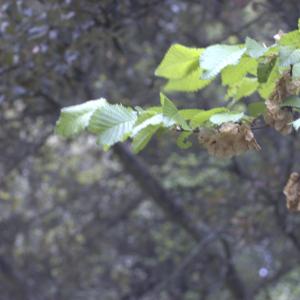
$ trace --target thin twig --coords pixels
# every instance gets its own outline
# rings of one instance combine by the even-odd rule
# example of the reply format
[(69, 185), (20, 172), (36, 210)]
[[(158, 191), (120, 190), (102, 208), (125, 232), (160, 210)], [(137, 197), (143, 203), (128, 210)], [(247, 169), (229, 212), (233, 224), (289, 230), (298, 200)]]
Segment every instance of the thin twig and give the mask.
[[(173, 129), (177, 132), (182, 132), (199, 133), (201, 129), (200, 127), (199, 127), (192, 130), (188, 130), (184, 129), (181, 127), (179, 126), (177, 126)], [(260, 130), (265, 129), (269, 127), (268, 125), (261, 125), (263, 126), (251, 127), (251, 130)]]

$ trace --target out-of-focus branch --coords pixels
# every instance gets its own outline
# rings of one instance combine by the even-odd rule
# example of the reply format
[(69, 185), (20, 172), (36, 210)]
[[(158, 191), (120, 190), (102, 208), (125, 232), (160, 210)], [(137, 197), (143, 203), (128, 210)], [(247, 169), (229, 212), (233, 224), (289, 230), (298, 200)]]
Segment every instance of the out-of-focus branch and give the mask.
[[(220, 38), (214, 40), (210, 40), (209, 43), (212, 44), (216, 44), (221, 43), (227, 40), (230, 36), (234, 35), (238, 35), (240, 38), (240, 35), (242, 32), (258, 22), (262, 20), (265, 15), (265, 13), (263, 13), (253, 19), (245, 23), (235, 30), (231, 30), (224, 36)], [(225, 27), (227, 28), (229, 24), (224, 24), (226, 25)], [(223, 22), (229, 23), (225, 20), (225, 22), (223, 19)]]
[[(131, 153), (125, 145), (121, 144), (118, 144), (113, 147), (113, 150), (120, 160), (128, 173), (130, 173), (136, 181), (141, 187), (163, 211), (169, 218), (173, 222), (178, 225), (183, 229), (197, 242), (201, 242), (206, 236), (210, 236), (213, 232), (207, 225), (201, 222), (196, 222), (192, 218), (174, 197), (170, 192), (163, 188), (157, 179), (149, 172), (148, 168), (144, 163)], [(235, 268), (231, 260), (225, 262), (221, 244), (211, 243), (208, 251), (210, 257), (224, 261), (228, 268), (225, 280), (226, 285), (232, 294), (233, 299), (241, 299), (245, 300), (250, 299), (246, 288)]]
[[(183, 260), (176, 270), (168, 277), (154, 288), (154, 290), (150, 291), (150, 295), (154, 298), (158, 298), (161, 291), (168, 289), (169, 286), (182, 274), (186, 271), (189, 266), (193, 265), (196, 261), (200, 260), (200, 256), (205, 249), (206, 246), (210, 243), (219, 238), (217, 234), (213, 233), (204, 238), (201, 242), (199, 242)], [(147, 292), (141, 300), (149, 295)]]
[(45, 143), (50, 135), (53, 133), (52, 129), (48, 129), (40, 138), (37, 143), (35, 143), (31, 145), (18, 157), (13, 161), (12, 162), (5, 171), (7, 177), (15, 170), (29, 157), (36, 154)]
[[(283, 266), (271, 277), (267, 279), (266, 279), (261, 283), (254, 289), (254, 295), (257, 295), (263, 291), (261, 290), (268, 289), (272, 286), (272, 285), (277, 283), (280, 279), (281, 278), (293, 270), (293, 266), (292, 266), (289, 264), (283, 264)], [(300, 263), (300, 260), (298, 260), (298, 263)], [(298, 265), (294, 266), (297, 267)]]
[(5, 285), (11, 289), (14, 296), (14, 299), (19, 300), (29, 300), (28, 291), (25, 284), (23, 280), (21, 280), (7, 260), (4, 257), (0, 256), (0, 279)]

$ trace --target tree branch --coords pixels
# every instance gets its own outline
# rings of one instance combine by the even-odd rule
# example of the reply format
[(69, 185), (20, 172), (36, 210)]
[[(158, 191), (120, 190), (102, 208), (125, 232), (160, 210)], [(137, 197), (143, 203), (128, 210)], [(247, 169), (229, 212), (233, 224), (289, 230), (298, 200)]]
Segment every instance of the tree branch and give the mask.
[[(129, 151), (125, 145), (121, 144), (116, 144), (113, 148), (114, 153), (117, 155), (125, 168), (133, 177), (142, 188), (174, 223), (178, 225), (186, 231), (196, 242), (201, 243), (204, 238), (211, 235), (213, 231), (205, 224), (201, 222), (195, 222), (187, 212), (173, 196), (170, 192), (163, 188), (159, 182), (149, 171), (146, 165)], [(226, 285), (231, 292), (233, 297), (233, 299), (244, 300), (250, 299), (247, 290), (239, 276), (235, 267), (231, 260), (226, 260), (227, 272), (225, 280)], [(224, 262), (223, 247), (223, 242), (221, 245), (218, 239), (219, 244), (214, 243), (209, 245), (209, 257), (212, 259), (218, 259)]]

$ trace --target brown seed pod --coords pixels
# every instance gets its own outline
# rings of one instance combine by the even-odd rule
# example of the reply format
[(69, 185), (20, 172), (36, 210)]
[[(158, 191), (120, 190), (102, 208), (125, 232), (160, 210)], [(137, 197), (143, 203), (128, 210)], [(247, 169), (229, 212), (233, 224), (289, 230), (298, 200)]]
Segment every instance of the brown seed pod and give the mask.
[(266, 123), (281, 133), (281, 134), (286, 135), (290, 134), (292, 131), (292, 127), (290, 124), (293, 120), (293, 115), (291, 111), (287, 108), (281, 108), (279, 104), (272, 102), (268, 99), (266, 102), (267, 111), (264, 117)]
[(290, 124), (293, 120), (293, 113), (289, 108), (281, 107), (281, 105), (284, 99), (291, 95), (295, 95), (299, 94), (300, 90), (300, 80), (292, 80), (291, 76), (289, 72), (285, 72), (281, 78), (277, 81), (275, 89), (272, 93), (270, 97), (266, 102), (266, 106), (267, 110), (264, 116), (265, 122), (279, 132), (284, 135), (289, 135), (292, 131), (292, 125)]
[(298, 78), (297, 80), (293, 80), (289, 81), (286, 88), (287, 88), (287, 91), (289, 95), (298, 95), (300, 92), (300, 81)]
[(292, 173), (291, 173), (283, 192), (286, 197), (286, 204), (289, 211), (300, 211), (300, 177), (299, 173), (294, 172)]
[(260, 146), (258, 145), (252, 131), (248, 125), (229, 122), (221, 125), (218, 129), (214, 129), (202, 128), (199, 133), (198, 138), (201, 145), (207, 149), (208, 153), (214, 156), (221, 158), (229, 158), (235, 155), (238, 155), (247, 151), (248, 150), (260, 150)]

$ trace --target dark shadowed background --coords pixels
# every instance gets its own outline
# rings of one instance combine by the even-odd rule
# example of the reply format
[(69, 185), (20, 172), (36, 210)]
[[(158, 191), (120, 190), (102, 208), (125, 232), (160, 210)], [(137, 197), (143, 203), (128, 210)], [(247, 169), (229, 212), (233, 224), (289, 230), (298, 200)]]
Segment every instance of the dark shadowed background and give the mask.
[[(260, 153), (249, 153), (230, 160), (216, 160), (208, 156), (195, 140), (192, 148), (186, 151), (176, 148), (176, 138), (171, 134), (153, 139), (145, 151), (137, 156), (131, 154), (129, 145), (118, 145), (108, 152), (101, 151), (92, 137), (83, 136), (73, 140), (63, 140), (54, 135), (53, 130), (60, 108), (100, 97), (130, 105), (148, 106), (158, 104), (163, 81), (154, 77), (154, 70), (171, 44), (177, 42), (187, 46), (204, 47), (213, 43), (239, 43), (249, 36), (267, 44), (273, 43), (273, 37), (279, 30), (288, 31), (296, 28), (300, 12), (300, 2), (296, 0), (264, 0), (258, 1), (236, 0), (185, 1), (175, 0), (44, 0), (1, 0), (0, 8), (0, 300), (7, 300), (252, 300), (300, 300), (300, 215), (287, 213), (282, 191), (290, 172), (299, 169), (300, 137), (295, 135), (284, 138), (269, 128), (257, 132), (257, 138), (263, 149)], [(218, 83), (196, 94), (170, 94), (179, 108), (209, 108), (224, 103), (224, 90)]]

